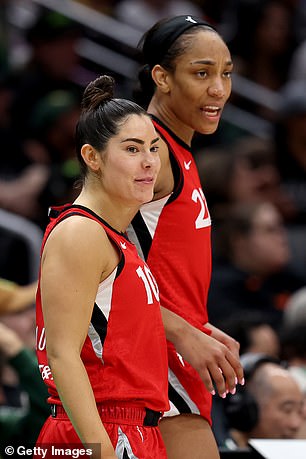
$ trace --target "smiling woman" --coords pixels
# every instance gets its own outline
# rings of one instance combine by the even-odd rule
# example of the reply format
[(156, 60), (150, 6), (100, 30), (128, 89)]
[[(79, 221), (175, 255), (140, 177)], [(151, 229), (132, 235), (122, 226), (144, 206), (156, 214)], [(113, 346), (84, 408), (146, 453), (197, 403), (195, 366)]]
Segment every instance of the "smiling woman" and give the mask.
[[(158, 427), (161, 414), (168, 409), (166, 343), (161, 317), (158, 288), (149, 268), (137, 254), (136, 250), (125, 234), (126, 227), (142, 204), (152, 199), (155, 181), (160, 167), (158, 151), (159, 138), (151, 120), (144, 110), (133, 102), (113, 97), (113, 79), (107, 76), (102, 76), (88, 85), (84, 93), (81, 115), (76, 130), (76, 147), (82, 173), (82, 189), (74, 203), (50, 211), (51, 222), (46, 230), (43, 242), (41, 267), (37, 299), (37, 356), (42, 376), (48, 388), (52, 415), (46, 422), (37, 441), (37, 445), (89, 445), (98, 447), (93, 459), (122, 459), (127, 457), (152, 458), (167, 458)], [(54, 457), (51, 450), (46, 457)]]

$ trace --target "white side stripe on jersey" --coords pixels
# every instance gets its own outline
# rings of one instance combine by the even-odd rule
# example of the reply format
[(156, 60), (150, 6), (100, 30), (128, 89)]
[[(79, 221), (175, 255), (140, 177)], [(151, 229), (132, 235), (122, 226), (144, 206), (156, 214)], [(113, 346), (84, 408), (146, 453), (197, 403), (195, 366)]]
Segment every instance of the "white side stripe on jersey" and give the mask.
[[(197, 406), (191, 399), (186, 391), (176, 376), (172, 371), (171, 369), (168, 369), (168, 379), (170, 384), (181, 397), (185, 402), (187, 404), (191, 411), (191, 413), (198, 414), (199, 416), (200, 412)], [(165, 413), (164, 416), (167, 416), (167, 413)], [(169, 415), (171, 415), (170, 412)]]
[[(102, 313), (107, 321), (108, 321), (111, 308), (113, 285), (117, 272), (117, 267), (104, 281), (100, 283), (97, 294), (95, 303)], [(102, 342), (99, 335), (92, 324), (90, 324), (88, 334), (92, 344), (92, 346), (97, 357), (103, 361), (103, 347)]]

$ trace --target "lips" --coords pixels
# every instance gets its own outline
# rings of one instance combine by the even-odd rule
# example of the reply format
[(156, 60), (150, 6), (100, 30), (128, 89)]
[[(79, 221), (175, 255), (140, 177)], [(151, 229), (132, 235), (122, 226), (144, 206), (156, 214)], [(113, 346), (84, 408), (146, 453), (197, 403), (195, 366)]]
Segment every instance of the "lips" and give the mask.
[(153, 177), (145, 177), (141, 178), (135, 179), (136, 182), (141, 183), (148, 184), (152, 184), (153, 180)]
[(219, 115), (221, 111), (221, 108), (217, 106), (212, 105), (210, 106), (206, 106), (202, 108), (201, 107), (201, 111), (205, 113), (205, 115), (209, 117), (209, 116), (214, 117)]

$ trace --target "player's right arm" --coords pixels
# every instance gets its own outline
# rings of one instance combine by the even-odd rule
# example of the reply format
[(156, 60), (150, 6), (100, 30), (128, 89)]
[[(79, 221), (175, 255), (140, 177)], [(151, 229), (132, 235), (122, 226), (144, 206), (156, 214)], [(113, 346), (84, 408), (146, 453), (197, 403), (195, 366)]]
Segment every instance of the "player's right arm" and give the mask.
[(46, 334), (46, 341), (48, 360), (57, 389), (65, 410), (71, 421), (83, 444), (101, 444), (101, 457), (108, 459), (116, 459), (113, 447), (98, 413), (92, 389), (87, 373), (80, 356), (83, 345), (87, 335), (98, 286), (103, 278), (118, 262), (118, 255), (100, 225), (89, 219), (78, 216), (73, 216), (60, 223), (51, 233), (45, 246), (42, 262), (41, 287), (42, 303)]

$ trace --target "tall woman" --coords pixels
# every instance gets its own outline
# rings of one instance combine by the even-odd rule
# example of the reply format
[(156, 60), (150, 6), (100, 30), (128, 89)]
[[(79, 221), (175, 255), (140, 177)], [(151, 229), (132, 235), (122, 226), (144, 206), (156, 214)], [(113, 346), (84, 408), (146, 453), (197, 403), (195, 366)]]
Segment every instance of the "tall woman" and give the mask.
[[(160, 310), (158, 289), (151, 272), (125, 234), (126, 227), (142, 204), (152, 199), (154, 185), (160, 166), (158, 151), (159, 138), (149, 117), (144, 110), (133, 102), (113, 98), (113, 81), (110, 77), (102, 76), (88, 85), (84, 93), (82, 111), (76, 132), (77, 153), (83, 175), (82, 190), (73, 204), (51, 210), (51, 220), (44, 237), (37, 301), (37, 355), (42, 376), (48, 387), (52, 416), (45, 422), (36, 445), (85, 445), (89, 447), (100, 446), (94, 457), (106, 459), (141, 458), (147, 459), (166, 458), (166, 452), (157, 426), (162, 412), (168, 409), (166, 343)], [(53, 457), (52, 451), (48, 450), (48, 457)]]
[(145, 65), (140, 75), (142, 103), (147, 99), (149, 113), (162, 140), (160, 148), (161, 168), (155, 187), (153, 202), (142, 206), (128, 231), (156, 278), (160, 289), (163, 320), (168, 340), (170, 410), (162, 420), (160, 426), (170, 459), (215, 459), (219, 455), (211, 428), (211, 395), (216, 391), (224, 398), (228, 391), (234, 393), (237, 381), (243, 384), (243, 372), (239, 360), (239, 344), (208, 323), (206, 303), (211, 273), (211, 251), (210, 238), (211, 220), (191, 149), (191, 144), (194, 133), (211, 134), (216, 130), (225, 104), (231, 93), (232, 60), (228, 48), (218, 33), (210, 26), (201, 20), (188, 16), (178, 16), (157, 22), (145, 35), (142, 41), (142, 52)]

